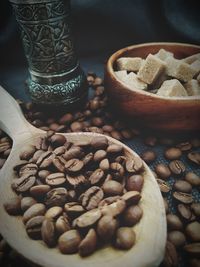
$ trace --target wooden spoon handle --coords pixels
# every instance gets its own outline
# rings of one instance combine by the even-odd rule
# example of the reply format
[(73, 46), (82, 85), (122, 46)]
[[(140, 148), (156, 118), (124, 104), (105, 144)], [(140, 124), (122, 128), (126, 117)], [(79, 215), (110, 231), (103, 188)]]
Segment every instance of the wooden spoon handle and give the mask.
[(13, 140), (13, 141), (23, 136), (24, 133), (32, 135), (31, 134), (30, 132), (35, 131), (35, 127), (28, 123), (25, 118), (18, 104), (12, 96), (4, 90), (2, 86), (0, 86), (0, 128), (8, 134)]

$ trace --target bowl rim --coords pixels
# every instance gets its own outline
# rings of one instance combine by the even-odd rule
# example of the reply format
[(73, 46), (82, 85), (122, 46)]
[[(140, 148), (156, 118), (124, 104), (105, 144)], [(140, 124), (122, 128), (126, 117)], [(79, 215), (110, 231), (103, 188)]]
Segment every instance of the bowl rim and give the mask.
[(168, 46), (184, 46), (199, 49), (199, 53), (200, 53), (200, 46), (198, 45), (191, 44), (187, 43), (173, 42), (147, 42), (149, 43), (144, 43), (136, 44), (122, 48), (113, 53), (108, 59), (106, 67), (109, 73), (115, 81), (122, 84), (124, 88), (130, 92), (142, 95), (146, 97), (151, 97), (155, 99), (155, 100), (158, 99), (174, 101), (180, 100), (184, 102), (188, 102), (190, 100), (194, 101), (199, 103), (200, 99), (200, 95), (198, 96), (174, 97), (172, 97), (160, 96), (147, 91), (138, 89), (132, 88), (125, 83), (116, 76), (113, 68), (113, 64), (116, 60), (118, 58), (124, 53), (128, 51), (134, 50), (136, 48), (154, 46), (154, 45), (163, 47)]

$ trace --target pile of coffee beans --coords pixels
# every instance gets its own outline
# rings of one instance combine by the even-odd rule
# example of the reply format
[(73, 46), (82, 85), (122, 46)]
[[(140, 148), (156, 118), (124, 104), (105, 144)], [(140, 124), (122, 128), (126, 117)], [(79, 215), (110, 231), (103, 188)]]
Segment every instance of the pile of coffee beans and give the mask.
[[(46, 112), (32, 103), (19, 103), (27, 119), (34, 125), (39, 128), (46, 130), (54, 130), (62, 132), (90, 131), (102, 133), (109, 135), (119, 140), (123, 140), (133, 147), (136, 151), (146, 162), (152, 170), (157, 178), (163, 197), (166, 208), (168, 228), (168, 239), (166, 247), (166, 254), (161, 267), (200, 267), (200, 242), (190, 237), (190, 232), (193, 227), (198, 230), (198, 223), (200, 223), (199, 207), (200, 199), (199, 189), (200, 185), (199, 157), (200, 145), (200, 138), (198, 133), (195, 137), (188, 136), (187, 138), (166, 136), (158, 137), (154, 135), (145, 135), (134, 127), (127, 124), (110, 110), (102, 80), (91, 71), (88, 75), (88, 81), (91, 87), (90, 94), (90, 98), (82, 110), (65, 113), (55, 113)], [(10, 266), (14, 267), (19, 260), (18, 254), (0, 237), (0, 261), (4, 267)], [(0, 130), (0, 143), (9, 143), (9, 148), (3, 144), (2, 151), (0, 148), (0, 168), (1, 168), (10, 152), (13, 141)], [(30, 266), (22, 259), (20, 259), (20, 266)], [(171, 160), (176, 162), (170, 164)], [(175, 240), (178, 236), (179, 241)], [(185, 244), (183, 241), (185, 236)]]
[(22, 220), (25, 226), (28, 236), (33, 239), (42, 239), (48, 247), (53, 247), (57, 246), (62, 253), (69, 254), (78, 252), (82, 256), (86, 256), (92, 253), (103, 244), (109, 242), (120, 249), (129, 249), (135, 244), (136, 236), (134, 231), (131, 227), (138, 223), (142, 217), (143, 212), (139, 203), (144, 180), (143, 173), (143, 162), (139, 156), (126, 156), (123, 146), (109, 142), (106, 136), (93, 137), (91, 141), (84, 140), (80, 140), (74, 143), (68, 142), (64, 136), (60, 134), (55, 134), (54, 131), (48, 131), (46, 135), (37, 140), (35, 146), (32, 145), (25, 148), (20, 154), (21, 162), (13, 168), (17, 175), (12, 184), (12, 189), (19, 195), (4, 203), (5, 210), (11, 215), (22, 215)]

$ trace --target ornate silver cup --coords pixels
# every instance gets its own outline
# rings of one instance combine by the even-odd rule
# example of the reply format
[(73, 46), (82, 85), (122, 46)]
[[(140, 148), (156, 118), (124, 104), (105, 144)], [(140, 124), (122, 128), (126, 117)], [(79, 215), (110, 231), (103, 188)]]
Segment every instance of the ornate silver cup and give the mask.
[(9, 0), (12, 4), (21, 32), (25, 53), (28, 63), (30, 76), (27, 81), (28, 87), (28, 91), (33, 101), (38, 104), (53, 105), (59, 105), (70, 106), (84, 99), (87, 95), (87, 84), (85, 76), (79, 65), (74, 49), (74, 44), (71, 31), (70, 4), (70, 0)]

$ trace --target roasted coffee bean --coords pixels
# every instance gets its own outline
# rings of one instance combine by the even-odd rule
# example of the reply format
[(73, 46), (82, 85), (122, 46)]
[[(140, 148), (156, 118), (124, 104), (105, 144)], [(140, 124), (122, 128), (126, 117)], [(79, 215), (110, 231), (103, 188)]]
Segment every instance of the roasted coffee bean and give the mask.
[(11, 215), (19, 215), (21, 212), (21, 198), (17, 196), (15, 197), (10, 198), (7, 202), (4, 203), (4, 207), (8, 214)]
[(114, 162), (110, 164), (110, 171), (113, 178), (114, 179), (118, 181), (121, 181), (123, 179), (125, 171), (124, 167), (119, 163), (115, 162)]
[(194, 164), (200, 165), (200, 152), (189, 152), (187, 155), (188, 159), (193, 163), (196, 163)]
[(82, 169), (84, 165), (82, 161), (78, 159), (74, 158), (75, 159), (72, 159), (66, 162), (65, 166), (65, 170), (70, 173), (76, 173), (80, 171), (82, 170), (80, 169)]
[(108, 196), (122, 195), (123, 191), (123, 187), (119, 182), (112, 180), (105, 182), (102, 187), (104, 194)]
[(38, 172), (38, 176), (42, 182), (45, 182), (46, 177), (50, 174), (50, 171), (46, 170), (41, 170)]
[(23, 217), (23, 222), (25, 223), (32, 218), (36, 216), (44, 215), (46, 211), (46, 208), (44, 204), (40, 203), (35, 203), (37, 204), (34, 204), (24, 212)]
[(125, 200), (121, 199), (117, 199), (116, 201), (108, 205), (103, 206), (101, 207), (101, 211), (103, 215), (111, 215), (109, 216), (115, 217), (119, 215), (124, 211), (126, 207), (126, 203)]
[(172, 148), (168, 148), (164, 153), (165, 158), (169, 160), (175, 160), (180, 158), (182, 154), (182, 153), (181, 149), (173, 147)]
[(32, 157), (29, 161), (29, 162), (36, 163), (39, 158), (44, 152), (43, 150), (36, 150), (36, 151)]
[(80, 243), (79, 248), (79, 253), (82, 257), (87, 256), (91, 254), (95, 251), (97, 244), (97, 237), (96, 233), (94, 229), (90, 229), (87, 234), (84, 238)]
[(41, 232), (42, 240), (46, 243), (48, 247), (53, 247), (55, 246), (57, 242), (56, 237), (56, 231), (54, 222), (52, 220), (45, 218), (42, 223)]
[(96, 137), (91, 140), (91, 146), (96, 149), (106, 149), (108, 145), (108, 141), (106, 137), (102, 136), (98, 136), (100, 137)]
[(56, 135), (52, 135), (50, 139), (51, 144), (54, 148), (57, 147), (64, 145), (67, 140), (66, 140), (65, 136), (64, 136), (60, 134), (54, 134)]
[(59, 123), (62, 124), (68, 125), (69, 123), (73, 121), (73, 115), (71, 113), (67, 113), (65, 114), (59, 119)]
[(101, 161), (99, 164), (99, 168), (103, 170), (104, 171), (108, 171), (110, 166), (109, 160), (107, 158), (102, 160)]
[(178, 160), (174, 160), (169, 163), (169, 167), (171, 171), (174, 175), (180, 175), (184, 174), (185, 170), (186, 170), (185, 166), (182, 161)]
[(128, 158), (126, 161), (126, 165), (125, 163), (126, 169), (129, 173), (133, 173), (140, 172), (143, 168), (143, 163), (141, 159), (142, 158), (137, 157), (139, 156), (135, 156), (132, 158)]
[(64, 208), (67, 214), (71, 219), (71, 217), (75, 218), (79, 216), (83, 213), (85, 212), (85, 210), (82, 206), (75, 202), (73, 203), (72, 201), (71, 203), (69, 202), (66, 204), (65, 204)]
[(135, 204), (139, 204), (138, 203), (141, 198), (141, 194), (137, 191), (128, 191), (130, 192), (125, 192), (127, 193), (123, 194), (121, 198), (125, 201), (127, 206)]
[(100, 162), (102, 160), (107, 156), (107, 152), (104, 150), (97, 150), (94, 154), (93, 160), (96, 162)]
[(113, 203), (117, 200), (120, 199), (120, 196), (114, 196), (110, 197), (104, 198), (102, 201), (101, 200), (98, 206), (101, 207), (105, 205), (108, 205)]
[(62, 213), (63, 212), (63, 208), (58, 206), (55, 206), (50, 208), (46, 211), (45, 216), (45, 218), (50, 219), (55, 221)]
[(30, 193), (33, 197), (37, 199), (38, 198), (44, 197), (48, 191), (49, 192), (51, 189), (52, 188), (48, 185), (43, 184), (41, 185), (32, 186), (30, 189)]
[(179, 204), (177, 207), (179, 213), (184, 220), (188, 221), (192, 218), (192, 214), (191, 210), (189, 206), (183, 204)]
[(117, 229), (118, 225), (118, 221), (116, 219), (109, 215), (104, 215), (106, 216), (101, 217), (99, 221), (98, 220), (97, 229), (97, 233), (101, 240), (106, 241), (108, 241), (112, 239)]
[(47, 151), (43, 153), (42, 153), (38, 159), (36, 163), (39, 167), (40, 169), (44, 169), (50, 167), (51, 163), (52, 164), (54, 157), (55, 159), (55, 154), (51, 154), (53, 153), (51, 151)]
[(127, 227), (121, 227), (117, 229), (116, 236), (115, 244), (117, 248), (124, 249), (126, 250), (131, 248), (135, 243), (136, 237), (135, 233), (131, 228)]
[(56, 156), (60, 156), (63, 155), (66, 151), (66, 147), (64, 146), (61, 146), (57, 147), (56, 150), (55, 148), (53, 152)]
[(66, 203), (67, 199), (67, 189), (62, 187), (58, 187), (60, 188), (56, 188), (51, 190), (46, 194), (45, 203), (48, 207), (57, 206), (62, 206)]
[(196, 242), (194, 243), (188, 244), (183, 247), (184, 251), (188, 253), (189, 255), (195, 257), (199, 257), (200, 253), (200, 242)]
[(28, 209), (33, 205), (37, 203), (35, 199), (32, 197), (23, 197), (21, 200), (21, 210), (24, 212)]
[(191, 209), (197, 217), (200, 217), (200, 203), (192, 203), (191, 207), (190, 205)]
[(169, 184), (163, 180), (161, 179), (156, 179), (157, 182), (159, 186), (161, 192), (165, 194), (166, 193), (170, 192), (171, 189)]
[(79, 140), (76, 142), (76, 146), (79, 147), (87, 149), (90, 145), (90, 141), (88, 140)]
[(155, 166), (155, 171), (158, 176), (159, 177), (163, 179), (166, 179), (170, 177), (171, 173), (171, 172), (167, 165), (163, 164), (164, 163), (160, 163)]
[(196, 174), (193, 172), (188, 172), (187, 174), (186, 172), (185, 179), (185, 180), (191, 184), (193, 186), (200, 186), (200, 177)]
[(61, 235), (58, 240), (58, 246), (61, 253), (65, 254), (69, 254), (76, 253), (78, 250), (79, 245), (81, 241), (81, 237), (78, 231), (76, 230), (69, 230)]
[(193, 198), (191, 194), (179, 192), (175, 191), (173, 194), (173, 197), (177, 200), (185, 204), (191, 204), (193, 202)]
[(126, 189), (129, 191), (137, 191), (141, 192), (143, 186), (144, 180), (143, 176), (138, 174), (139, 175), (133, 175), (126, 179)]
[(76, 122), (72, 122), (70, 126), (72, 132), (79, 132), (83, 130), (83, 123), (82, 122), (74, 121)]
[(167, 220), (167, 225), (169, 229), (174, 230), (182, 230), (183, 228), (183, 224), (177, 215), (173, 214), (169, 214), (166, 216)]
[(21, 178), (15, 179), (12, 184), (12, 187), (15, 191), (20, 193), (28, 191), (35, 183), (36, 179), (36, 177), (28, 174), (29, 175), (25, 175), (25, 173)]
[(86, 210), (90, 210), (95, 208), (98, 207), (99, 202), (103, 199), (104, 195), (103, 190), (99, 187), (95, 186), (91, 186), (83, 195), (82, 200), (82, 205)]
[(20, 168), (19, 172), (19, 176), (27, 175), (31, 175), (35, 176), (37, 173), (38, 169), (37, 165), (32, 163), (27, 163), (29, 164), (26, 164)]
[(30, 145), (26, 147), (25, 146), (25, 150), (24, 147), (22, 153), (21, 151), (19, 156), (21, 160), (28, 160), (32, 157), (36, 150), (35, 146)]
[(121, 153), (123, 151), (123, 147), (119, 145), (115, 144), (110, 144), (107, 148), (107, 152), (111, 154), (117, 153)]
[(82, 215), (75, 219), (75, 226), (79, 227), (80, 228), (86, 228), (91, 227), (96, 224), (99, 219), (101, 218), (102, 214), (101, 210), (99, 209), (93, 209), (91, 210), (86, 212), (82, 214)]
[(77, 188), (77, 187), (82, 185), (86, 183), (87, 180), (86, 180), (85, 176), (81, 175), (77, 175), (72, 177), (72, 176), (67, 175), (66, 177), (67, 183), (75, 188)]
[(85, 158), (82, 159), (84, 166), (85, 166), (91, 163), (92, 163), (93, 157), (94, 156), (92, 152), (89, 153), (83, 157)]
[(126, 157), (124, 156), (117, 156), (115, 160), (115, 162), (116, 162), (120, 163), (124, 168), (126, 161)]
[(174, 244), (176, 248), (177, 247), (180, 247), (184, 245), (185, 245), (186, 241), (185, 235), (180, 231), (174, 230), (175, 231), (170, 231), (168, 234), (168, 240)]
[(187, 142), (182, 142), (176, 145), (176, 147), (180, 149), (182, 151), (189, 151), (192, 147), (191, 143), (186, 141)]
[(54, 158), (52, 162), (56, 169), (60, 172), (65, 172), (65, 167), (66, 161), (62, 156), (58, 156)]
[(185, 229), (185, 232), (188, 238), (189, 239), (193, 242), (200, 242), (200, 223), (196, 221), (194, 222), (193, 222), (187, 225)]
[(122, 217), (124, 222), (126, 226), (132, 226), (138, 223), (140, 220), (143, 214), (143, 212), (141, 208), (137, 205), (133, 205), (133, 206), (128, 207), (124, 212)]
[(41, 239), (41, 232), (42, 224), (44, 220), (44, 216), (35, 216), (31, 218), (27, 221), (27, 222), (25, 226), (26, 227), (26, 231), (30, 238), (34, 239), (36, 240)]
[(167, 241), (166, 244), (165, 254), (163, 262), (164, 267), (178, 267), (178, 255), (176, 249), (176, 248), (173, 243), (172, 243), (169, 241)]
[(46, 178), (46, 184), (52, 186), (58, 186), (63, 184), (64, 182), (65, 184), (66, 179), (64, 173), (60, 172), (56, 173), (49, 174)]
[(187, 182), (182, 180), (179, 180), (175, 182), (174, 185), (175, 190), (180, 191), (186, 193), (191, 193), (192, 189), (192, 185), (191, 187), (190, 183)]
[(56, 229), (56, 231), (58, 234), (59, 235), (63, 234), (65, 232), (69, 231), (71, 229), (69, 221), (67, 217), (65, 216), (60, 216), (56, 221), (55, 225)]
[(91, 184), (92, 185), (96, 185), (103, 182), (105, 177), (105, 174), (103, 170), (101, 169), (97, 169), (90, 175), (89, 180)]
[(154, 160), (155, 162), (155, 160), (157, 156), (155, 152), (150, 150), (146, 150), (148, 151), (144, 151), (141, 155), (141, 158), (147, 163), (152, 163)]
[(80, 147), (76, 146), (74, 147), (73, 147), (66, 151), (64, 155), (63, 156), (65, 160), (69, 160), (75, 158), (81, 158), (83, 155), (82, 149)]

